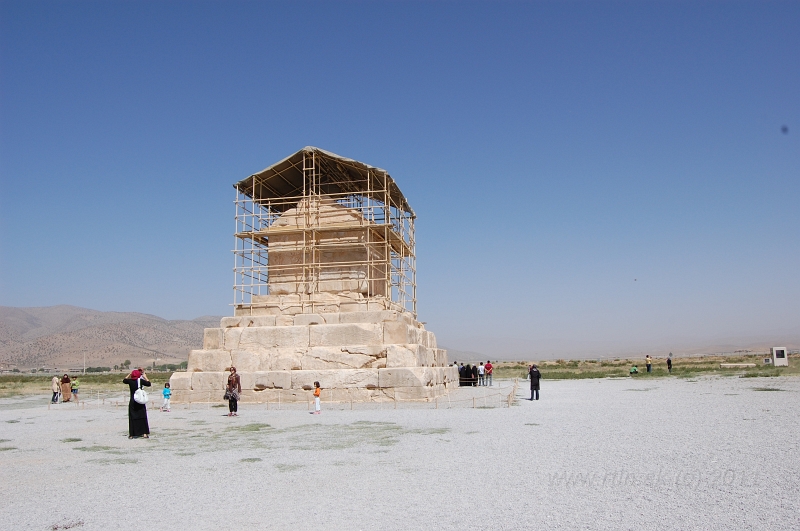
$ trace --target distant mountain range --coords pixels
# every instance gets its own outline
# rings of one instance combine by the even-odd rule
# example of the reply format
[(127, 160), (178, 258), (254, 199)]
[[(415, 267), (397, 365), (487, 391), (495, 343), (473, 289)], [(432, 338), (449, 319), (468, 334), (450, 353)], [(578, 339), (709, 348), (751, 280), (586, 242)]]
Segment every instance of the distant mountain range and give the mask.
[[(0, 370), (42, 368), (74, 369), (82, 367), (85, 353), (87, 367), (118, 365), (127, 359), (134, 365), (151, 365), (156, 360), (161, 364), (177, 364), (188, 359), (189, 350), (202, 348), (203, 329), (219, 327), (220, 316), (205, 316), (190, 320), (168, 320), (149, 314), (118, 312), (105, 312), (65, 305), (49, 307), (21, 308), (0, 306)], [(794, 350), (800, 349), (800, 327), (786, 331), (777, 331), (763, 337), (726, 338), (722, 340), (686, 341), (681, 345), (651, 345), (636, 349), (625, 349), (608, 345), (582, 344), (569, 349), (548, 351), (541, 344), (535, 353), (530, 341), (510, 338), (497, 338), (473, 342), (473, 350), (448, 349), (449, 361), (470, 362), (490, 360), (535, 360), (565, 358), (643, 357), (647, 353), (659, 356), (671, 351), (678, 356), (691, 356), (703, 354), (745, 352), (767, 352), (769, 346), (779, 345)]]
[(2, 369), (47, 367), (64, 369), (82, 367), (85, 353), (87, 366), (112, 366), (128, 359), (135, 365), (151, 365), (157, 358), (159, 364), (186, 361), (189, 350), (202, 348), (203, 328), (219, 327), (220, 316), (205, 316), (190, 320), (168, 320), (148, 314), (117, 312), (105, 312), (65, 305), (49, 307), (20, 308), (0, 306), (0, 365)]

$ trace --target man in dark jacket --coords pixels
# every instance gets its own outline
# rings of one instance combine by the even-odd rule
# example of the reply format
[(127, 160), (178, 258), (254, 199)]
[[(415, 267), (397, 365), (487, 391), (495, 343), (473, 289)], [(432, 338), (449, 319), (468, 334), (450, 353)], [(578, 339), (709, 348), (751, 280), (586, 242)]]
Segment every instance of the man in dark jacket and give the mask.
[(531, 396), (530, 400), (539, 400), (539, 394), (541, 373), (535, 364), (530, 367), (529, 374), (530, 382)]

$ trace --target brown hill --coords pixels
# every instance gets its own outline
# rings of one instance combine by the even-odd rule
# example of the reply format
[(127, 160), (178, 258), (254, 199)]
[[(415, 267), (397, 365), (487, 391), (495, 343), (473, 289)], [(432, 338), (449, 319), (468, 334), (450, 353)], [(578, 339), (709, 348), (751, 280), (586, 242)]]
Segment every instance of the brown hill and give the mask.
[(134, 364), (149, 365), (157, 358), (159, 363), (178, 363), (187, 359), (189, 350), (202, 347), (203, 328), (219, 326), (219, 317), (205, 316), (190, 320), (167, 320), (148, 314), (116, 312), (104, 312), (71, 306), (63, 306), (28, 308), (0, 307), (0, 364), (3, 369), (45, 367), (69, 368), (82, 366), (85, 353), (87, 366), (112, 366), (128, 359)]

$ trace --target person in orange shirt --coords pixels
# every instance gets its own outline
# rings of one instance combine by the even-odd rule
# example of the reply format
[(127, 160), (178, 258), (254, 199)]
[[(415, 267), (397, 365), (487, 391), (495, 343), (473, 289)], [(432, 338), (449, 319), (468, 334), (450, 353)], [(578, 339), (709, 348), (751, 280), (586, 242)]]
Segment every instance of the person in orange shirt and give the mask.
[(320, 405), (321, 388), (319, 382), (315, 380), (314, 384), (315, 388), (314, 390), (315, 410), (313, 414), (321, 414)]

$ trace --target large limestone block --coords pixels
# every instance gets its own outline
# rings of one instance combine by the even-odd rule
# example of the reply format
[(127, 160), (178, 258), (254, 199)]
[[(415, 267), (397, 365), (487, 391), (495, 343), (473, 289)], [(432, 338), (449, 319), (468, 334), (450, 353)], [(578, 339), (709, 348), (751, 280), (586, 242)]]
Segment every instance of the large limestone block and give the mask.
[(236, 367), (238, 373), (242, 374), (262, 370), (262, 364), (264, 356), (260, 354), (242, 350), (233, 350), (231, 353), (231, 363), (233, 367)]
[(334, 308), (321, 307), (317, 306), (316, 308), (325, 321), (324, 325), (325, 324), (340, 324), (340, 315), (341, 315), (338, 311), (338, 305)]
[(389, 368), (416, 367), (419, 365), (418, 360), (418, 345), (403, 344), (405, 345), (390, 344), (386, 346), (386, 367)]
[(329, 346), (352, 345), (379, 345), (383, 344), (383, 336), (380, 324), (357, 324), (339, 324), (310, 326), (308, 328), (310, 336), (310, 346)]
[(188, 357), (188, 363), (187, 372), (201, 371), (206, 372), (222, 371), (231, 366), (231, 356), (229, 351), (219, 349), (215, 350), (191, 350)]
[(225, 317), (221, 318), (220, 323), (220, 327), (222, 328), (239, 327), (241, 324), (242, 316), (235, 316), (233, 317)]
[(336, 389), (324, 389), (322, 393), (322, 407), (324, 410), (326, 402), (336, 402), (340, 403), (355, 402), (361, 402), (384, 401), (391, 398), (391, 394), (387, 394), (386, 390), (378, 389), (354, 388), (338, 388)]
[(280, 315), (276, 317), (276, 326), (294, 326), (294, 321), (295, 315)]
[(192, 375), (192, 390), (197, 391), (219, 391), (219, 393), (224, 393), (224, 388), (227, 380), (228, 372), (194, 372)]
[(277, 317), (273, 315), (264, 315), (260, 316), (254, 316), (246, 319), (242, 319), (241, 327), (275, 326)]
[(379, 310), (375, 311), (359, 311), (342, 313), (340, 316), (340, 323), (371, 323), (375, 324), (387, 321), (397, 321), (399, 312), (392, 310)]
[(234, 313), (235, 315), (250, 316), (276, 316), (281, 314), (281, 309), (277, 307), (271, 306), (253, 306), (248, 308), (236, 309)]
[(355, 312), (361, 312), (367, 310), (367, 305), (366, 301), (353, 301), (349, 302), (342, 302), (340, 305), (340, 310), (342, 313)]
[(222, 349), (224, 342), (223, 330), (219, 328), (204, 328), (203, 345), (203, 349), (207, 350)]
[[(321, 328), (321, 326), (310, 327), (300, 326), (276, 326), (274, 327), (254, 327), (242, 329), (238, 345), (238, 349), (256, 352), (261, 352), (272, 347), (281, 348), (309, 347), (309, 330), (314, 329)], [(236, 329), (228, 329), (226, 333), (234, 331)]]
[(395, 387), (391, 389), (387, 389), (387, 394), (395, 400), (430, 400), (446, 393), (444, 386), (440, 385), (421, 387), (422, 386), (401, 387)]
[(225, 328), (223, 331), (223, 347), (228, 350), (239, 349), (239, 345), (242, 333), (245, 328), (236, 327), (234, 328)]
[(378, 374), (379, 369), (345, 369), (336, 371), (324, 370), (302, 370), (290, 372), (292, 380), (291, 385), (293, 389), (301, 389), (305, 386), (312, 386), (314, 381), (319, 381), (322, 388), (346, 388), (350, 387), (361, 388), (378, 388), (379, 379)]
[(388, 368), (379, 370), (379, 380), (381, 388), (396, 387), (407, 387), (426, 386), (435, 385), (436, 375), (433, 369), (425, 367), (412, 367), (410, 368)]
[(263, 355), (261, 366), (261, 370), (275, 370), (279, 371), (286, 370), (302, 370), (302, 359), (308, 349), (306, 348), (276, 348), (267, 350)]
[(227, 317), (222, 317), (220, 325), (221, 328), (228, 328), (258, 326), (275, 326), (276, 316), (268, 315), (263, 316), (249, 316)]
[(327, 324), (325, 318), (319, 314), (311, 313), (309, 314), (299, 314), (294, 316), (293, 321), (293, 325), (298, 326), (307, 326), (314, 325)]
[(419, 365), (425, 367), (435, 367), (435, 350), (419, 345), (419, 353), (418, 355)]
[(434, 354), (434, 366), (440, 367), (444, 367), (448, 366), (448, 362), (447, 351), (443, 349), (433, 348)]
[(178, 390), (191, 390), (192, 377), (192, 373), (186, 372), (174, 372), (170, 378), (170, 387), (173, 391)]
[(223, 402), (224, 391), (220, 390), (175, 390), (172, 395), (171, 400), (172, 403), (205, 403), (210, 402), (212, 403)]
[(289, 389), (291, 386), (291, 371), (258, 371), (260, 372), (244, 373), (241, 376), (241, 383), (243, 389), (247, 388), (256, 391), (262, 391), (266, 389)]
[(385, 322), (382, 324), (383, 330), (383, 340), (385, 344), (421, 344), (420, 330), (403, 322)]
[(287, 403), (308, 402), (309, 398), (310, 392), (301, 390), (295, 390), (273, 389), (269, 388), (261, 390), (243, 388), (240, 398), (240, 402), (249, 403), (259, 403), (263, 404), (268, 403), (270, 409), (278, 408), (280, 403)]
[(421, 339), (423, 345), (429, 348), (437, 348), (437, 344), (434, 332), (423, 330), (421, 333)]
[[(385, 365), (385, 352), (380, 347), (356, 347), (349, 349), (345, 347), (311, 347), (301, 359), (302, 370), (345, 369), (379, 368), (375, 365)], [(370, 348), (374, 351), (375, 356), (366, 350)]]

